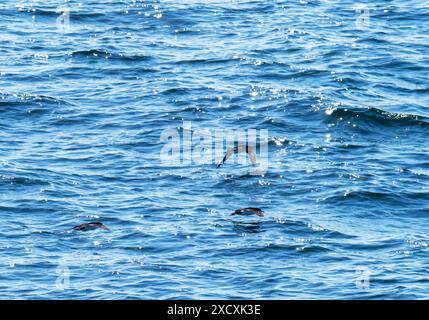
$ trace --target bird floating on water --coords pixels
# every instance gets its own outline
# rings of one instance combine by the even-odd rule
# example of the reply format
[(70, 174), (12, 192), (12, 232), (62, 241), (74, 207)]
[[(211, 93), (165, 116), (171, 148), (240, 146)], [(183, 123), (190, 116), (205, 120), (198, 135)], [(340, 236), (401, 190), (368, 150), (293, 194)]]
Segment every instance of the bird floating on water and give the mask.
[(218, 164), (217, 168), (219, 168), (222, 164), (226, 162), (229, 157), (234, 154), (237, 154), (241, 152), (246, 152), (252, 164), (252, 165), (256, 165), (256, 155), (255, 148), (251, 147), (248, 145), (237, 145), (239, 146), (228, 148), (228, 149), (221, 163)]
[(73, 228), (73, 230), (78, 231), (87, 231), (96, 229), (109, 230), (105, 225), (100, 222), (89, 222), (91, 223), (86, 223), (78, 225)]
[(235, 210), (231, 215), (250, 215), (255, 214), (260, 217), (264, 217), (264, 211), (259, 208), (249, 207), (247, 208), (243, 208)]

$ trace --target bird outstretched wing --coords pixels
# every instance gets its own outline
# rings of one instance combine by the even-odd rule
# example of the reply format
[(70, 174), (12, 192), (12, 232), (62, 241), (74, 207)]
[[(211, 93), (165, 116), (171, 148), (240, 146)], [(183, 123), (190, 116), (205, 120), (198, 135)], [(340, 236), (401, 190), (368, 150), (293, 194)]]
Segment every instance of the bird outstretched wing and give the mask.
[(255, 149), (254, 148), (247, 145), (240, 145), (234, 148), (228, 148), (228, 149), (222, 161), (218, 164), (217, 168), (218, 168), (227, 161), (228, 158), (235, 153), (246, 152), (252, 164), (252, 165), (256, 165), (257, 161)]

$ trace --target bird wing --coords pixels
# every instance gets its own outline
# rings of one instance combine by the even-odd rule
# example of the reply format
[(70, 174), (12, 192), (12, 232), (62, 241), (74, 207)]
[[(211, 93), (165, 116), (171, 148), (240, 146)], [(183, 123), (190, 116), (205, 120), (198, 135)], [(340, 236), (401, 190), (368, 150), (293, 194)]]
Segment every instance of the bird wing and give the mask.
[(249, 147), (247, 151), (248, 156), (252, 164), (252, 165), (256, 165), (257, 160), (256, 159), (256, 152), (255, 154), (254, 149)]
[(255, 212), (257, 216), (262, 217), (264, 217), (264, 212), (261, 210), (259, 210)]
[(218, 164), (217, 168), (218, 168), (224, 163), (225, 163), (228, 158), (234, 153), (235, 149), (236, 148), (228, 148), (228, 149), (221, 163)]

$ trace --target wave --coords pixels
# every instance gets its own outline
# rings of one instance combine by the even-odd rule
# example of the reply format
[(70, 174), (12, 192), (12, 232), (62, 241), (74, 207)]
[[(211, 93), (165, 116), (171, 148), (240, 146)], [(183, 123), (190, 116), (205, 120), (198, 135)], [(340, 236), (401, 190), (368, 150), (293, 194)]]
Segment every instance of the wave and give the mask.
[(226, 63), (233, 62), (234, 62), (240, 59), (238, 58), (211, 58), (203, 59), (199, 58), (201, 59), (190, 59), (180, 60), (174, 63), (179, 65), (184, 64), (195, 65), (202, 64), (204, 65), (209, 64), (221, 64), (223, 67)]
[(143, 55), (139, 54), (131, 55), (120, 53), (116, 53), (101, 49), (89, 49), (87, 50), (82, 50), (72, 51), (69, 55), (76, 58), (99, 58), (111, 60), (115, 60), (127, 62), (138, 62), (149, 61), (153, 58), (151, 56)]
[(7, 185), (29, 186), (33, 186), (37, 185), (42, 186), (46, 186), (50, 185), (50, 182), (44, 179), (26, 177), (24, 176), (11, 176), (1, 175), (0, 178), (0, 187), (2, 183), (2, 182)]
[(325, 113), (327, 121), (331, 122), (334, 120), (342, 120), (346, 121), (348, 120), (359, 121), (360, 123), (371, 124), (382, 126), (395, 127), (414, 126), (425, 127), (425, 128), (429, 127), (429, 118), (419, 115), (389, 112), (372, 107), (368, 108), (338, 108), (326, 109)]
[(11, 105), (31, 102), (38, 103), (61, 104), (71, 105), (71, 103), (65, 100), (50, 96), (45, 95), (29, 94), (24, 94), (16, 93), (18, 94), (4, 93), (0, 93), (0, 103), (5, 104), (11, 104)]
[(63, 99), (59, 99), (54, 97), (42, 95), (14, 94), (0, 93), (0, 114), (7, 118), (20, 119), (30, 117), (41, 116), (52, 113), (59, 109), (63, 111), (67, 108), (70, 108), (73, 104)]
[[(429, 194), (422, 192), (400, 192), (369, 190), (357, 190), (347, 193), (343, 194), (337, 194), (326, 198), (326, 202), (335, 203), (349, 202), (354, 204), (371, 203), (375, 202), (379, 203), (383, 203), (385, 207), (388, 205), (395, 207), (396, 206), (400, 206), (406, 204), (410, 208), (415, 204), (419, 205), (423, 202), (429, 201)], [(426, 210), (421, 209), (420, 208), (421, 212), (425, 212)]]

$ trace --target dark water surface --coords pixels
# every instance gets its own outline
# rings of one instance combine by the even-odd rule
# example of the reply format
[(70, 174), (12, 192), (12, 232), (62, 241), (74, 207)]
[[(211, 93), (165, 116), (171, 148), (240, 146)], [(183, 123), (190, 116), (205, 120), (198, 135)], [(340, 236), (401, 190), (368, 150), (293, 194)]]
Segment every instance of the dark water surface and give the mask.
[[(384, 299), (429, 298), (429, 104), (429, 6), (426, 1), (368, 1), (369, 21), (354, 1), (82, 1), (1, 1), (0, 10), (0, 298), (69, 298), (73, 299), (174, 298), (380, 298)], [(168, 166), (160, 160), (162, 130), (182, 129), (182, 121), (192, 121), (193, 128), (218, 129), (268, 129), (269, 170), (263, 176), (246, 175), (246, 166), (229, 164), (217, 170), (215, 164), (180, 164)], [(248, 206), (264, 208), (265, 218), (230, 218), (232, 210)], [(74, 225), (91, 221), (102, 221), (111, 231), (69, 232)], [(58, 6), (70, 8), (70, 25), (56, 23), (61, 13)]]

